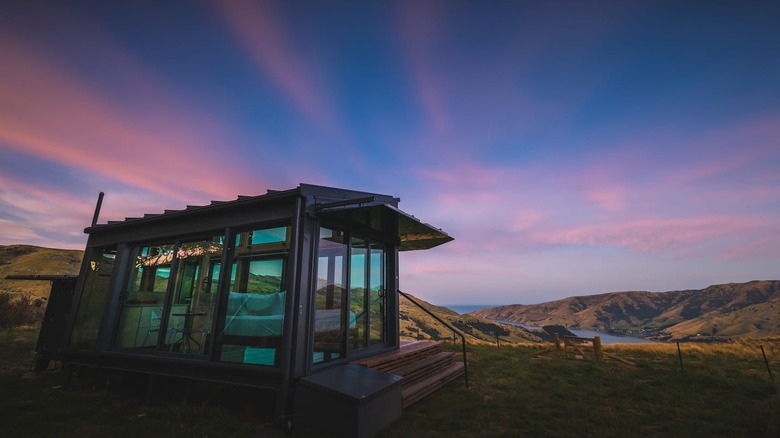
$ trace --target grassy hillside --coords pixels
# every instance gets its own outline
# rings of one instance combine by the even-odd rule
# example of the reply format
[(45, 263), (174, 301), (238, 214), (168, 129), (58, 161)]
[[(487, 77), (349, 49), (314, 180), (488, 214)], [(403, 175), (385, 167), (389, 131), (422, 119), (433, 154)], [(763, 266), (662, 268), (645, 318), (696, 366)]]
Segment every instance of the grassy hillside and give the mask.
[(512, 321), (529, 325), (558, 324), (567, 326), (624, 332), (649, 332), (663, 339), (684, 339), (700, 337), (723, 338), (769, 336), (780, 335), (780, 281), (755, 281), (747, 283), (714, 285), (704, 289), (666, 292), (622, 292), (569, 298), (535, 305), (511, 305), (476, 311), (474, 315), (492, 319)]
[(51, 286), (48, 281), (5, 280), (7, 275), (78, 275), (84, 251), (55, 249), (24, 245), (10, 245), (8, 246), (0, 246), (0, 290), (14, 294), (27, 293), (31, 298), (48, 297)]
[[(501, 343), (542, 342), (551, 338), (544, 332), (527, 330), (523, 328), (500, 323), (476, 316), (470, 315), (461, 315), (445, 307), (436, 306), (413, 296), (414, 300), (439, 317), (462, 332), (469, 343), (495, 343), (497, 334)], [(453, 334), (451, 330), (440, 323), (403, 297), (400, 297), (400, 327), (402, 339), (427, 340), (452, 340)]]

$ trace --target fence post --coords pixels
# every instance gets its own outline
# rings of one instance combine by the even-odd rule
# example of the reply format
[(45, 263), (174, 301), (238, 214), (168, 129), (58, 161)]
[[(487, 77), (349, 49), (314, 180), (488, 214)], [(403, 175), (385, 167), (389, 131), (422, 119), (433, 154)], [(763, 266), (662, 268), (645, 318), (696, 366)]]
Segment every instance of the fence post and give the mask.
[(682, 371), (684, 371), (683, 361), (680, 348), (680, 344), (679, 341), (676, 342), (677, 346), (678, 354), (681, 370)]
[(595, 358), (597, 361), (601, 361), (603, 359), (602, 348), (600, 337), (601, 336), (595, 336), (593, 342), (594, 354)]
[(554, 333), (555, 348), (556, 352), (556, 356), (560, 356), (561, 347), (560, 342), (560, 338), (558, 333)]
[(763, 345), (760, 346), (760, 347), (767, 370), (770, 377), (771, 382), (774, 383), (774, 379), (765, 353)]

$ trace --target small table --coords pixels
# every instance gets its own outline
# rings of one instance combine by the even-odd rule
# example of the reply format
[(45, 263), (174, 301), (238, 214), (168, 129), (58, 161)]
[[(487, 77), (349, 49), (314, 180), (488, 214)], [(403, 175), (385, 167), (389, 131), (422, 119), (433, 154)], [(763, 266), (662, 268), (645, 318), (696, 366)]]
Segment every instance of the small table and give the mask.
[(184, 323), (182, 329), (182, 337), (171, 345), (171, 350), (176, 344), (180, 344), (180, 351), (187, 354), (189, 351), (189, 345), (190, 341), (194, 342), (198, 347), (198, 352), (201, 347), (200, 343), (191, 336), (193, 332), (192, 327), (194, 317), (207, 315), (207, 312), (187, 312), (185, 313), (172, 313), (171, 316), (179, 316), (184, 317)]

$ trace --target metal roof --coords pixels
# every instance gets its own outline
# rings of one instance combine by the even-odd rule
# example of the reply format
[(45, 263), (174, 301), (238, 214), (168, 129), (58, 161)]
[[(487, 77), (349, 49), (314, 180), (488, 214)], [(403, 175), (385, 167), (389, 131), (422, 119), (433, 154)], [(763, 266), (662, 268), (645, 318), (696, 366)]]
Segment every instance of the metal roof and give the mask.
[[(311, 206), (316, 214), (346, 223), (358, 224), (397, 236), (400, 241), (400, 250), (414, 250), (431, 248), (453, 240), (454, 239), (441, 230), (419, 220), (413, 216), (398, 209), (397, 204), (400, 200), (392, 196), (304, 184), (300, 184), (297, 188), (282, 191), (269, 189), (266, 194), (253, 196), (238, 195), (235, 200), (229, 201), (214, 200), (207, 205), (190, 205), (178, 210), (166, 210), (162, 213), (148, 213), (140, 217), (128, 217), (121, 221), (110, 221), (85, 228), (84, 232), (88, 234), (94, 232), (145, 224), (162, 220), (174, 219), (193, 214), (214, 212), (221, 209), (234, 208), (259, 202), (266, 202), (294, 196), (305, 196), (311, 198)], [(373, 223), (381, 217), (381, 224)], [(394, 229), (388, 229), (389, 224), (394, 224)]]

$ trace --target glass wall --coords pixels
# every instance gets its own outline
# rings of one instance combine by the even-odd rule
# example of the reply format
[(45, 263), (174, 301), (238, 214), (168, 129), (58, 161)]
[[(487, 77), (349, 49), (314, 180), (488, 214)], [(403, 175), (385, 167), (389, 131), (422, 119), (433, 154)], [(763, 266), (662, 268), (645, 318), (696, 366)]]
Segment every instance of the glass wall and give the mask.
[(368, 264), (370, 286), (367, 292), (369, 305), (369, 341), (371, 345), (385, 343), (387, 339), (385, 327), (386, 317), (386, 285), (387, 263), (387, 254), (385, 246), (375, 242), (371, 244), (370, 255), (370, 260)]
[(344, 338), (346, 327), (345, 316), (347, 300), (345, 283), (348, 253), (348, 245), (343, 232), (326, 228), (321, 228), (319, 237), (317, 283), (315, 295), (314, 347), (313, 364), (334, 360), (345, 356), (345, 345)]
[(105, 305), (109, 292), (109, 286), (116, 256), (116, 246), (92, 249), (81, 295), (79, 306), (70, 340), (70, 348), (92, 350), (96, 348), (97, 338)]
[(315, 321), (313, 364), (326, 362), (345, 357), (347, 351), (360, 349), (386, 342), (386, 284), (387, 262), (386, 246), (370, 240), (352, 236), (348, 233), (321, 227), (318, 249), (317, 284), (315, 300)]
[(213, 236), (207, 238), (183, 242), (136, 246), (132, 249), (131, 264), (123, 292), (124, 299), (114, 346), (126, 348), (138, 348), (192, 354), (204, 354), (207, 350), (215, 301), (213, 294), (214, 272), (218, 274), (224, 245), (222, 236)]
[(174, 334), (173, 338), (165, 337), (162, 346), (166, 350), (184, 353), (206, 353), (208, 345), (216, 301), (211, 285), (215, 284), (213, 276), (214, 270), (218, 274), (224, 245), (222, 236), (214, 236), (206, 239), (181, 242), (176, 251), (177, 264), (168, 316), (161, 328), (161, 332)]
[(270, 366), (278, 366), (280, 348), (282, 343), (287, 285), (287, 262), (289, 243), (289, 226), (250, 230), (238, 233), (235, 238), (235, 246), (230, 263), (229, 286), (224, 323), (220, 330), (220, 338), (222, 342), (218, 356), (220, 361)]
[(367, 243), (363, 240), (353, 238), (351, 246), (350, 273), (350, 315), (355, 315), (355, 328), (349, 331), (350, 335), (349, 347), (353, 349), (361, 348), (367, 346), (366, 328), (368, 303), (367, 302), (368, 277), (366, 269), (368, 260), (368, 252)]

